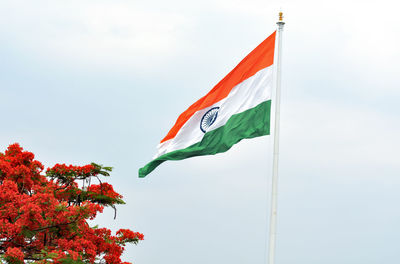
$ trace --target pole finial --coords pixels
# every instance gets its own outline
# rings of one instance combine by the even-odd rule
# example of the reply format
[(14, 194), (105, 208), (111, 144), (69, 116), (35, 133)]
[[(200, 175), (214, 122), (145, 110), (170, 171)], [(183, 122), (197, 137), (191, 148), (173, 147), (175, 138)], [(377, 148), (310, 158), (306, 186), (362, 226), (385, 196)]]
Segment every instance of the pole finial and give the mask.
[(279, 19), (277, 23), (278, 26), (282, 29), (283, 29), (283, 25), (286, 23), (283, 21), (284, 15), (283, 17), (283, 13), (281, 10), (279, 13)]

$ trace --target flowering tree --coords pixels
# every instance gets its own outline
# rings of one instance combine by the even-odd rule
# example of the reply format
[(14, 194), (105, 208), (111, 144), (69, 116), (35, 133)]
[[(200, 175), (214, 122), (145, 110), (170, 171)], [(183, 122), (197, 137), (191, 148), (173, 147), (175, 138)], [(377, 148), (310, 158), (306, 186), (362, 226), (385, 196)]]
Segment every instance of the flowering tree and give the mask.
[[(8, 147), (4, 154), (0, 152), (0, 262), (16, 264), (21, 263), (63, 263), (67, 264), (90, 263), (100, 263), (115, 264), (122, 263), (120, 257), (127, 243), (137, 244), (139, 240), (143, 240), (143, 235), (128, 229), (119, 229), (114, 236), (108, 228), (89, 227), (88, 220), (94, 219), (98, 213), (102, 212), (105, 206), (113, 207), (117, 204), (123, 204), (122, 196), (113, 190), (112, 185), (101, 182), (100, 176), (108, 176), (112, 168), (98, 165), (93, 163), (85, 166), (77, 166), (57, 164), (53, 168), (48, 168), (43, 175), (44, 166), (38, 161), (34, 159), (34, 154), (23, 150), (17, 143)], [(90, 182), (96, 180), (96, 185)]]

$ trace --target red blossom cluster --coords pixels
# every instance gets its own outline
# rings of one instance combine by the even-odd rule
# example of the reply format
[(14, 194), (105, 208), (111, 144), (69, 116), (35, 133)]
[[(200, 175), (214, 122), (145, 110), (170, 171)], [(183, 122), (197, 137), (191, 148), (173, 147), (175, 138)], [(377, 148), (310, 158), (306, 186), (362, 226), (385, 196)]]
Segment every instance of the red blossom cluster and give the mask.
[(55, 164), (52, 168), (48, 168), (45, 173), (49, 173), (51, 171), (54, 173), (58, 174), (71, 175), (77, 174), (82, 175), (93, 175), (96, 173), (96, 169), (94, 165), (77, 166), (62, 164)]
[[(46, 170), (46, 175), (42, 175), (44, 167), (41, 163), (35, 160), (33, 153), (25, 151), (16, 143), (8, 147), (4, 154), (0, 152), (0, 260), (13, 264), (22, 263), (29, 261), (39, 263), (96, 263), (119, 264), (123, 263), (120, 258), (127, 243), (137, 243), (143, 239), (143, 234), (126, 229), (119, 229), (114, 237), (109, 229), (103, 228), (90, 227), (87, 220), (95, 218), (97, 214), (102, 212), (105, 206), (112, 206), (123, 203), (121, 195), (114, 191), (112, 185), (105, 183), (91, 184), (91, 178), (98, 178), (102, 175), (109, 176), (110, 168), (94, 164), (83, 166), (77, 166), (58, 164)], [(77, 183), (82, 180), (82, 184)]]
[(98, 195), (104, 195), (108, 197), (110, 197), (114, 199), (120, 199), (124, 198), (119, 194), (114, 191), (113, 186), (107, 183), (102, 183), (100, 184), (94, 184), (90, 185), (87, 189), (88, 192), (90, 197), (94, 197)]

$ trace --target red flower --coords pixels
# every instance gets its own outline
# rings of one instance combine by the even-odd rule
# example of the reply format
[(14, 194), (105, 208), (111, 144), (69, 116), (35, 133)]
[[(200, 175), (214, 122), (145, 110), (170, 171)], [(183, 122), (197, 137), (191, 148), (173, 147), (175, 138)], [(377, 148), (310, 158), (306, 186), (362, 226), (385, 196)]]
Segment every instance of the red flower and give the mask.
[(24, 254), (23, 253), (19, 248), (13, 247), (9, 247), (6, 252), (5, 255), (6, 260), (11, 263), (23, 263), (24, 258)]
[(102, 258), (107, 264), (123, 264), (120, 258), (127, 243), (136, 243), (143, 238), (143, 234), (126, 229), (120, 229), (114, 237), (109, 229), (90, 227), (88, 221), (95, 218), (97, 214), (102, 212), (105, 206), (123, 203), (121, 195), (114, 191), (113, 186), (107, 183), (89, 184), (92, 177), (96, 178), (102, 175), (109, 175), (111, 168), (93, 164), (78, 166), (58, 164), (46, 170), (46, 175), (42, 175), (43, 165), (34, 159), (33, 153), (25, 151), (17, 144), (13, 144), (6, 150), (4, 154), (0, 153), (0, 253), (8, 263), (22, 263), (28, 259), (36, 259), (41, 263), (61, 263), (74, 261), (82, 261), (86, 263), (94, 263), (97, 258)]

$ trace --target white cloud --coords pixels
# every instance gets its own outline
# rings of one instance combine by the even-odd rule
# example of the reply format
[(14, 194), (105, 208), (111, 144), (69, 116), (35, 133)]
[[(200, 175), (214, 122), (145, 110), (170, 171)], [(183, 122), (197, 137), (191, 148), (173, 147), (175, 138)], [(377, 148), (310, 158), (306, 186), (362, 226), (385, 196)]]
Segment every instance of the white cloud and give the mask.
[(39, 57), (56, 61), (65, 61), (79, 67), (103, 67), (128, 67), (134, 65), (140, 67), (149, 67), (179, 50), (180, 34), (180, 26), (190, 23), (185, 17), (177, 13), (153, 10), (149, 7), (145, 8), (134, 3), (127, 3), (123, 1), (112, 2), (104, 1), (97, 2), (87, 1), (42, 1), (36, 2), (26, 1), (4, 2), (0, 12), (1, 22), (0, 31), (4, 38), (8, 39), (10, 45), (18, 47), (21, 53), (34, 54)]

